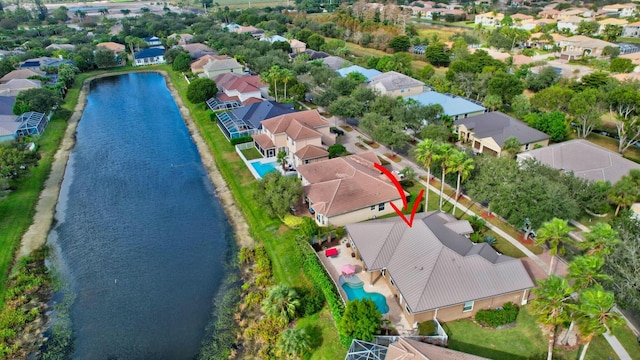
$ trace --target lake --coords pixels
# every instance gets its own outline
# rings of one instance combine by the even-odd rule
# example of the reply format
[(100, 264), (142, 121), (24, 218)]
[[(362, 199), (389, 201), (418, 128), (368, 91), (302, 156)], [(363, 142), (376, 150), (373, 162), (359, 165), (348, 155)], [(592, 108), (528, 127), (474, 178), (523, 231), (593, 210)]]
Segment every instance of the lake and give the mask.
[(223, 264), (234, 240), (232, 230), (203, 167), (200, 157), (162, 75), (155, 73), (133, 73), (93, 80), (85, 109), (77, 129), (76, 144), (70, 155), (56, 211), (56, 224), (48, 236), (53, 267), (75, 297), (70, 312), (75, 335), (75, 359), (191, 359), (197, 354), (212, 310), (212, 300), (225, 274)]

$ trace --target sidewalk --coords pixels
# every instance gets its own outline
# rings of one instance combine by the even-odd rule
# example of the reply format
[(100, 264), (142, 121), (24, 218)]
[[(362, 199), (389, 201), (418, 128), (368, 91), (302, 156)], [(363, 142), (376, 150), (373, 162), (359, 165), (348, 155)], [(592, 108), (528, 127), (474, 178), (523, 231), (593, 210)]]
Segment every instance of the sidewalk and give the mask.
[[(359, 143), (390, 163), (393, 170), (401, 170), (407, 167), (413, 167), (418, 178), (418, 182), (437, 194), (439, 194), (439, 189), (421, 180), (420, 177), (424, 176), (426, 178), (427, 174), (426, 170), (402, 156), (398, 155), (402, 160), (399, 162), (395, 162), (387, 157), (385, 154), (393, 152), (380, 144), (376, 150), (372, 148), (358, 139), (358, 136), (368, 139), (368, 137), (360, 133), (354, 128), (353, 131), (345, 131), (345, 135), (338, 141), (351, 153), (360, 153), (364, 151), (354, 144)], [(516, 247), (526, 255), (527, 259), (522, 260), (529, 260), (539, 267), (544, 272), (543, 276), (545, 277), (549, 270), (551, 257), (547, 249), (539, 256), (532, 252), (516, 239), (511, 236), (499, 228), (487, 222), (488, 228), (495, 232)], [(630, 356), (614, 335), (607, 333), (604, 337), (621, 360), (631, 360)], [(567, 268), (567, 264), (561, 261), (556, 261), (554, 274), (561, 276), (566, 275)], [(462, 204), (458, 203), (458, 208), (470, 215), (478, 215)], [(454, 199), (445, 194), (443, 197), (448, 203), (455, 203)], [(327, 119), (333, 123), (336, 119)], [(430, 174), (434, 176), (439, 174)]]

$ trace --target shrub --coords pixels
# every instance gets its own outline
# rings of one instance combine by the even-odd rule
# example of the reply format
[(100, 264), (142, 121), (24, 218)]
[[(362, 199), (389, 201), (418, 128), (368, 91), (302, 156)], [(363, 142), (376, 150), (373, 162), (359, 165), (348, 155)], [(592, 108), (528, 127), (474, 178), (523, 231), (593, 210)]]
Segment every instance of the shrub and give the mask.
[(306, 288), (298, 288), (296, 289), (301, 296), (302, 301), (300, 312), (303, 316), (307, 316), (312, 315), (320, 311), (324, 304), (325, 299), (323, 295), (322, 290), (314, 286)]
[(475, 317), (475, 321), (484, 326), (497, 327), (515, 322), (519, 311), (519, 307), (509, 301), (508, 303), (504, 304), (502, 308), (498, 308), (493, 310), (481, 310), (476, 313)]
[(429, 336), (435, 333), (436, 331), (436, 326), (435, 322), (431, 321), (426, 321), (418, 324), (419, 335), (424, 336)]
[(497, 244), (497, 240), (494, 236), (490, 235), (486, 235), (483, 240), (483, 241), (491, 246), (495, 246), (496, 242)]
[(230, 143), (235, 146), (236, 145), (253, 141), (253, 138), (250, 136), (241, 136), (243, 137), (239, 137), (230, 139)]
[(296, 229), (304, 223), (304, 218), (295, 216), (288, 214), (286, 215), (285, 215), (283, 220), (284, 224), (290, 228)]

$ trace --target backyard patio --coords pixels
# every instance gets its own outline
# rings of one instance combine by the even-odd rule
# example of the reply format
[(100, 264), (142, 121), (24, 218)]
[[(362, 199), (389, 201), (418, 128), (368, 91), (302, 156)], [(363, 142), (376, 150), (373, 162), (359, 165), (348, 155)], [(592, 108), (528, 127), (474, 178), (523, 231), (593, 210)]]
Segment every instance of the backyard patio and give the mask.
[(385, 299), (389, 310), (387, 314), (383, 314), (383, 319), (390, 320), (390, 325), (396, 329), (400, 335), (416, 335), (417, 333), (407, 321), (394, 295), (385, 283), (380, 281), (373, 285), (369, 285), (369, 277), (364, 269), (362, 262), (356, 258), (351, 256), (353, 252), (351, 248), (347, 246), (347, 238), (342, 238), (337, 246), (321, 250), (317, 254), (336, 285), (345, 303), (349, 300), (347, 295), (342, 286), (343, 283), (355, 284), (362, 283), (364, 291), (368, 293), (377, 293), (382, 295)]

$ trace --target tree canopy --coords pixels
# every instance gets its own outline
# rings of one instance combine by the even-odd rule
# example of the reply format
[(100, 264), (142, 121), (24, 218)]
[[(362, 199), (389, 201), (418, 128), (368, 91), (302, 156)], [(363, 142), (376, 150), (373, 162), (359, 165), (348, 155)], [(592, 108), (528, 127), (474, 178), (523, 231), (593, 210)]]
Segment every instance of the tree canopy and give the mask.
[(199, 79), (192, 80), (187, 89), (187, 99), (192, 103), (196, 104), (204, 102), (217, 94), (218, 90), (216, 83), (212, 80), (208, 78), (197, 78)]
[(279, 171), (273, 171), (266, 174), (262, 179), (258, 181), (258, 190), (255, 194), (255, 198), (258, 204), (263, 209), (272, 215), (281, 218), (289, 212), (290, 206), (295, 205), (302, 195), (302, 185), (299, 179), (294, 176), (283, 176)]
[(352, 339), (357, 339), (367, 341), (373, 340), (373, 336), (377, 333), (382, 321), (382, 316), (376, 305), (371, 299), (365, 298), (361, 299), (356, 299), (348, 302), (342, 319), (338, 325), (340, 333)]

